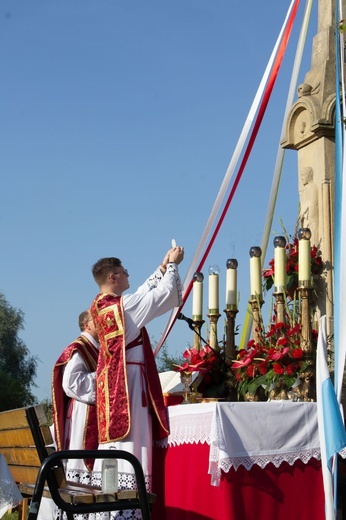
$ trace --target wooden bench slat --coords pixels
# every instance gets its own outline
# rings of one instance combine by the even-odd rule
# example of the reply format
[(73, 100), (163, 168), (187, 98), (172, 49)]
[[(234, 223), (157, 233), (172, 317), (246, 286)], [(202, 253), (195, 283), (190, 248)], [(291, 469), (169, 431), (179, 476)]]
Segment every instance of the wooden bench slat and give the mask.
[(37, 467), (15, 466), (8, 466), (13, 478), (16, 483), (22, 483), (26, 482), (27, 483), (34, 484), (36, 481), (38, 473), (39, 468)]
[[(116, 500), (131, 500), (136, 499), (140, 496), (136, 490), (122, 490), (117, 493), (104, 493), (99, 489), (89, 486), (79, 485), (75, 485), (72, 483), (64, 488), (59, 488), (59, 492), (62, 498), (67, 502), (72, 504), (85, 503), (83, 504), (91, 503), (110, 502)], [(32, 495), (33, 493), (34, 485), (24, 484), (19, 484), (19, 490), (25, 495)], [(156, 500), (156, 495), (152, 493), (148, 493), (148, 499), (149, 503), (154, 503)], [(47, 498), (51, 497), (50, 492), (48, 487), (44, 487), (43, 495)]]
[(1, 452), (4, 456), (8, 465), (11, 466), (15, 465), (34, 466), (39, 468), (41, 464), (35, 447), (30, 448), (20, 447), (9, 447), (7, 448), (1, 448)]
[(0, 412), (0, 430), (10, 429), (24, 427), (28, 427), (26, 416), (25, 408), (21, 408), (19, 409), (11, 410), (3, 412)]
[(0, 431), (0, 451), (2, 452), (2, 447), (21, 446), (28, 446), (36, 447), (30, 430), (27, 426), (27, 428), (16, 429), (10, 430), (6, 430)]

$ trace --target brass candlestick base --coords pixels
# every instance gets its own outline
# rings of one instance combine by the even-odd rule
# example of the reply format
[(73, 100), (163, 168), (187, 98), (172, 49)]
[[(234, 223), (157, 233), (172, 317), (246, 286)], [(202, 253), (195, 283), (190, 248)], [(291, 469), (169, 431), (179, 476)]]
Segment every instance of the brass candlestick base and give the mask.
[(261, 336), (260, 332), (262, 329), (262, 319), (260, 309), (264, 302), (262, 298), (258, 298), (254, 296), (251, 296), (251, 300), (250, 298), (249, 303), (251, 305), (253, 320), (253, 338), (255, 342), (255, 343), (259, 343), (261, 338)]
[(312, 336), (312, 331), (310, 311), (310, 298), (312, 289), (311, 286), (306, 286), (302, 285), (297, 288), (300, 294), (301, 302), (301, 343), (300, 345), (305, 354), (311, 355), (313, 353)]
[(300, 401), (316, 401), (316, 395), (315, 379), (316, 371), (315, 365), (316, 361), (316, 352), (312, 340), (312, 329), (310, 311), (310, 300), (312, 288), (310, 282), (299, 282), (298, 290), (300, 294), (301, 302), (301, 338), (300, 345), (304, 353), (303, 360), (307, 363), (307, 367), (300, 375), (302, 382), (294, 391)]
[(285, 323), (285, 298), (284, 293), (279, 291), (275, 291), (273, 294), (274, 298), (275, 296), (276, 306), (276, 321), (277, 323), (281, 322)]
[(193, 344), (195, 349), (196, 349), (199, 351), (201, 347), (201, 329), (203, 325), (205, 322), (204, 320), (194, 319), (194, 317), (193, 316), (194, 326), (193, 324), (194, 334), (194, 342)]
[(234, 360), (236, 355), (235, 350), (235, 319), (238, 312), (237, 308), (234, 305), (234, 308), (230, 306), (224, 310), (227, 318), (226, 325), (226, 341), (225, 354), (226, 362), (228, 361)]
[(209, 314), (206, 316), (210, 319), (210, 323), (209, 344), (212, 349), (216, 351), (219, 351), (218, 339), (217, 334), (217, 324), (219, 317), (220, 319), (221, 314), (217, 314), (212, 313), (214, 314)]

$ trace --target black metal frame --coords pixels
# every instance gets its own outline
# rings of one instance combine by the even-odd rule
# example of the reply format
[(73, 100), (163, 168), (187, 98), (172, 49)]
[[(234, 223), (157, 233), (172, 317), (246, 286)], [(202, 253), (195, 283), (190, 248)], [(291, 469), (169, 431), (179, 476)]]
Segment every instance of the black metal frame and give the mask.
[[(70, 519), (72, 514), (81, 514), (132, 509), (141, 509), (143, 520), (150, 520), (151, 516), (143, 470), (141, 465), (137, 458), (131, 453), (121, 450), (63, 450), (51, 454), (42, 462), (37, 479), (29, 510), (28, 520), (36, 520), (43, 493), (45, 482), (47, 482), (52, 498), (58, 507), (67, 513), (67, 515)], [(134, 468), (138, 494), (138, 498), (130, 499), (116, 499), (109, 501), (104, 501), (89, 503), (84, 503), (74, 504), (66, 502), (61, 496), (59, 492), (59, 488), (55, 479), (51, 477), (55, 468), (61, 465), (63, 460), (70, 459), (123, 459), (129, 462)], [(107, 500), (112, 496), (107, 495)]]

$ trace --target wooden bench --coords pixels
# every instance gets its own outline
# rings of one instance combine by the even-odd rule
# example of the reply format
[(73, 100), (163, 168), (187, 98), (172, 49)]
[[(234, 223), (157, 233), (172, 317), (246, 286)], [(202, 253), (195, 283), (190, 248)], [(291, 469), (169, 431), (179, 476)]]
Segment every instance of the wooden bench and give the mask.
[(123, 458), (132, 457), (129, 461), (135, 469), (138, 490), (122, 490), (117, 493), (104, 493), (98, 488), (66, 481), (62, 461), (73, 454), (70, 458), (105, 458), (105, 453), (100, 451), (91, 451), (55, 452), (54, 448), (46, 448), (53, 443), (48, 419), (43, 404), (38, 406), (0, 412), (0, 451), (4, 456), (10, 471), (24, 499), (20, 509), (20, 520), (26, 520), (28, 513), (28, 505), (31, 501), (29, 516), (33, 520), (37, 515), (41, 497), (53, 498), (57, 505), (67, 512), (68, 517), (72, 518), (72, 514), (77, 513), (141, 508), (143, 517), (150, 519), (150, 504), (155, 503), (156, 495), (146, 492), (142, 469), (137, 460), (130, 454), (116, 450), (109, 450), (106, 457)]

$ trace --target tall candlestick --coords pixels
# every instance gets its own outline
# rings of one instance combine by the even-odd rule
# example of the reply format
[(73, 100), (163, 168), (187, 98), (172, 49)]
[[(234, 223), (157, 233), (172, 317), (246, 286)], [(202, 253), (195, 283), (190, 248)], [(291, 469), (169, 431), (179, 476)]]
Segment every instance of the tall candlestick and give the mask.
[(286, 241), (285, 237), (281, 236), (276, 236), (274, 240), (274, 281), (275, 291), (281, 293), (285, 292), (286, 286)]
[(209, 296), (208, 300), (209, 314), (219, 314), (219, 267), (215, 265), (209, 268)]
[(227, 269), (226, 274), (226, 308), (231, 309), (229, 308), (236, 309), (237, 307), (237, 271), (238, 263), (236, 259), (228, 259), (226, 265)]
[(252, 297), (258, 296), (261, 298), (262, 294), (261, 273), (261, 256), (262, 252), (260, 247), (254, 246), (250, 248), (250, 288)]
[(195, 272), (193, 279), (193, 291), (192, 314), (192, 318), (194, 321), (198, 321), (202, 320), (203, 310), (203, 283), (204, 277), (201, 272)]
[(298, 248), (298, 277), (299, 285), (303, 285), (306, 286), (310, 285), (311, 279), (311, 248), (310, 243), (311, 233), (310, 229), (306, 228), (300, 228), (298, 232), (299, 245)]

